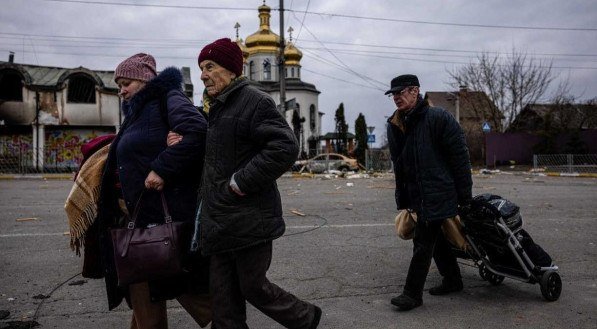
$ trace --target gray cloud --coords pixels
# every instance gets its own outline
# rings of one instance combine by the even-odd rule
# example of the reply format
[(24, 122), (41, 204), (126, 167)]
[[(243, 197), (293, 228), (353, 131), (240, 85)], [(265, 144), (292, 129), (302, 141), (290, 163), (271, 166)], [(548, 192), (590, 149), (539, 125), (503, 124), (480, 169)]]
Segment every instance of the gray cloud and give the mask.
[[(300, 24), (305, 14), (298, 12), (285, 15), (286, 28), (293, 25), (295, 38), (301, 29), (296, 45), (304, 51), (302, 80), (316, 84), (320, 92), (320, 111), (325, 112), (323, 132), (334, 130), (334, 113), (340, 102), (344, 103), (351, 131), (359, 111), (365, 114), (368, 124), (376, 127), (375, 135), (382, 135), (385, 119), (394, 109), (393, 103), (382, 93), (386, 87), (364, 81), (355, 74), (346, 72), (336, 67), (345, 65), (352, 71), (387, 84), (396, 74), (413, 73), (420, 77), (423, 91), (449, 90), (447, 71), (475, 59), (475, 52), (483, 51), (507, 53), (514, 49), (525, 51), (538, 58), (553, 59), (556, 74), (569, 78), (575, 95), (584, 99), (597, 97), (597, 31), (570, 31), (465, 27), (370, 20), (306, 14), (302, 31)], [(221, 37), (235, 38), (234, 23), (241, 23), (240, 36), (244, 38), (258, 30), (257, 7), (263, 3), (259, 0), (243, 1), (154, 1), (150, 3), (165, 5), (240, 8), (255, 8), (251, 10), (139, 7), (57, 2), (37, 0), (4, 0), (0, 17), (0, 57), (8, 58), (9, 50), (16, 52), (16, 60), (23, 63), (65, 67), (85, 66), (92, 69), (111, 70), (123, 59), (137, 52), (149, 52), (157, 58), (159, 70), (169, 66), (190, 66), (196, 92), (200, 95), (202, 88), (196, 62), (198, 52), (207, 43)], [(432, 1), (416, 2), (372, 0), (366, 1), (314, 1), (309, 1), (309, 11), (313, 12), (445, 23), (535, 27), (596, 28), (597, 3), (593, 1), (502, 1)], [(308, 0), (287, 0), (284, 6), (297, 11), (305, 10)], [(278, 11), (272, 10), (272, 28), (278, 35)], [(543, 56), (538, 54), (584, 54), (593, 56)], [(269, 0), (267, 4), (276, 10), (279, 2)], [(358, 47), (358, 43), (379, 47)], [(9, 35), (5, 33), (25, 34), (29, 36)], [(55, 36), (80, 37), (64, 39)], [(462, 52), (450, 52), (437, 50), (458, 50)], [(126, 0), (108, 0), (121, 3)], [(135, 1), (143, 5), (147, 1)], [(393, 48), (407, 47), (420, 49)]]

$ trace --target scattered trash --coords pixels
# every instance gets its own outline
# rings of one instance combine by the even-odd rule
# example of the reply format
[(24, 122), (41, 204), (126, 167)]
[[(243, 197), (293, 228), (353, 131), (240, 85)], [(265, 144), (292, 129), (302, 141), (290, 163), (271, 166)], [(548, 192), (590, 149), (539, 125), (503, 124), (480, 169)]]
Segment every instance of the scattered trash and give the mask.
[(88, 280), (76, 280), (78, 281), (73, 281), (68, 284), (69, 286), (73, 286), (82, 285), (88, 282), (86, 281)]
[(31, 221), (39, 219), (40, 218), (34, 217), (27, 217), (25, 218), (17, 218), (16, 221), (19, 222), (27, 221)]
[(70, 235), (70, 232), (69, 231), (65, 231), (64, 233), (63, 231), (63, 235)]
[(355, 186), (354, 185), (354, 183), (350, 182), (346, 183), (346, 186), (351, 187)]
[(479, 172), (481, 174), (486, 174), (486, 175), (490, 174), (494, 174), (501, 173), (501, 171), (497, 169), (495, 170), (484, 169), (480, 169)]
[(34, 299), (46, 299), (50, 297), (49, 295), (39, 294), (32, 297)]
[(334, 189), (339, 190), (341, 187), (342, 189), (342, 186), (338, 186)]
[(10, 297), (6, 299), (8, 300), (7, 301), (11, 302), (17, 299)]
[(291, 211), (291, 213), (292, 213), (303, 217), (307, 215), (297, 210), (293, 209), (289, 211)]
[(288, 195), (295, 195), (300, 193), (300, 191), (298, 190), (293, 191), (286, 194)]

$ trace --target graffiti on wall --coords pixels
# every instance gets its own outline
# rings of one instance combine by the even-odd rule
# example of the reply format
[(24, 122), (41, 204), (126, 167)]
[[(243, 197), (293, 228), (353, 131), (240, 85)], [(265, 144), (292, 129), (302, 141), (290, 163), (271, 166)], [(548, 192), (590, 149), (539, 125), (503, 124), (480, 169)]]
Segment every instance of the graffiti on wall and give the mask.
[(68, 130), (58, 130), (46, 131), (45, 158), (44, 163), (46, 167), (50, 166), (59, 167), (77, 168), (81, 162), (83, 157), (80, 148), (83, 144), (96, 137), (112, 133), (112, 131), (85, 129), (78, 129), (76, 130), (70, 129)]
[(15, 134), (13, 135), (6, 135), (0, 136), (0, 156), (9, 157), (17, 157), (30, 151), (32, 143), (32, 139), (31, 135), (25, 135)]

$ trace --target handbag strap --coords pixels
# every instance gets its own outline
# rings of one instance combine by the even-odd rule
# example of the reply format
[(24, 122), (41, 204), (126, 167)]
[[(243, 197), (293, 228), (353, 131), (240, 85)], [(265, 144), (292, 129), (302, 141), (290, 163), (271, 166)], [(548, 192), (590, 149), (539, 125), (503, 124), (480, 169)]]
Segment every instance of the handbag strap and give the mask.
[(200, 199), (196, 214), (195, 219), (194, 231), (191, 243), (190, 251), (193, 252), (197, 252), (199, 249), (199, 240), (201, 235), (200, 228), (201, 214), (202, 204), (202, 200)]
[[(135, 207), (133, 214), (130, 219), (127, 226), (128, 229), (134, 229), (135, 227), (136, 220), (139, 213), (141, 201), (145, 193), (145, 190), (143, 190), (140, 195)], [(166, 224), (172, 222), (172, 217), (171, 217), (163, 191), (160, 192), (160, 193), (163, 212), (164, 214), (164, 221)]]

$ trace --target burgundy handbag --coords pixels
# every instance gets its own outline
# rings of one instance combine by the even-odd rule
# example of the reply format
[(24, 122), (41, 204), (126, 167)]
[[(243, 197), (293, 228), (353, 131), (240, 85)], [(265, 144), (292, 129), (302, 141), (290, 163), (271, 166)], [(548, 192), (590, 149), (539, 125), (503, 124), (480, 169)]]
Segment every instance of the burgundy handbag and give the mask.
[(111, 229), (111, 236), (113, 244), (114, 258), (119, 286), (125, 286), (132, 283), (142, 282), (172, 277), (182, 273), (184, 269), (184, 260), (188, 251), (193, 228), (191, 222), (173, 222), (168, 209), (163, 191), (161, 197), (165, 220), (164, 224), (146, 228), (136, 228), (135, 224), (139, 211), (139, 205), (143, 194), (141, 195), (130, 220), (126, 228)]

